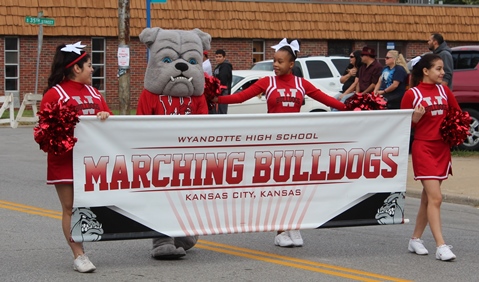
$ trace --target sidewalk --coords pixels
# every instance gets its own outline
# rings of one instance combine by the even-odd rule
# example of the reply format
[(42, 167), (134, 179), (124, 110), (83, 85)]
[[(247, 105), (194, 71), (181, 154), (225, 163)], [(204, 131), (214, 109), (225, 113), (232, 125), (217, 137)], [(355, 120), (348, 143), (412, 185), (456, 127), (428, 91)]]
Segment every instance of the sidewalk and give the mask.
[[(443, 201), (447, 202), (470, 205), (479, 207), (479, 157), (453, 157), (452, 164), (453, 176), (450, 177), (442, 183), (441, 188), (443, 196)], [(406, 195), (412, 197), (420, 197), (422, 190), (421, 181), (414, 181), (411, 158), (409, 156), (409, 163)]]

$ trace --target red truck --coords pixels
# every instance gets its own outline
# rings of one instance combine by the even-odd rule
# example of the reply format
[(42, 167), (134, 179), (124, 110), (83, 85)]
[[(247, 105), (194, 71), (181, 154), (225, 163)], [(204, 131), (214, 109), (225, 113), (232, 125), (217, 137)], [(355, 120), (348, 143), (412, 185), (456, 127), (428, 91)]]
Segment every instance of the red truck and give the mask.
[(454, 63), (453, 80), (453, 92), (459, 104), (463, 110), (469, 112), (472, 119), (471, 127), (470, 131), (471, 135), (466, 139), (464, 143), (458, 146), (461, 150), (479, 150), (479, 64), (479, 45), (475, 46), (460, 46), (451, 48)]

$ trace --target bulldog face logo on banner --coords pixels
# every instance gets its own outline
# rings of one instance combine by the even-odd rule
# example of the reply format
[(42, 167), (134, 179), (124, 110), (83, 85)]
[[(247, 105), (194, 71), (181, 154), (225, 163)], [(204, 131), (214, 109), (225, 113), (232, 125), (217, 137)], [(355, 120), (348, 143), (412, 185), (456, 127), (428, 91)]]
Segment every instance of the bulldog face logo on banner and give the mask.
[(377, 213), (376, 218), (379, 224), (399, 224), (403, 222), (404, 215), (405, 197), (405, 193), (392, 193), (389, 197), (384, 200), (383, 206), (379, 208)]
[(72, 223), (71, 234), (72, 238), (80, 238), (85, 241), (85, 240), (92, 241), (97, 241), (101, 240), (101, 235), (104, 233), (102, 228), (102, 224), (97, 221), (96, 216), (90, 209), (84, 208), (74, 208), (72, 215)]

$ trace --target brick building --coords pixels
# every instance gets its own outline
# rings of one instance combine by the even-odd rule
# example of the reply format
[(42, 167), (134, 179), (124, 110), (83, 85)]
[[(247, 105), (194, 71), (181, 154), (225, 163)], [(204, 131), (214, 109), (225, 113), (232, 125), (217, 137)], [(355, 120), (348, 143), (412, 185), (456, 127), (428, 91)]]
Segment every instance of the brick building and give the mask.
[[(394, 0), (360, 1), (353, 2), (306, 0), (255, 0), (168, 0), (167, 4), (150, 4), (151, 26), (167, 29), (200, 29), (212, 35), (212, 51), (221, 48), (226, 50), (227, 57), (236, 69), (248, 69), (253, 62), (272, 58), (273, 49), (269, 48), (284, 37), (301, 39), (301, 55), (345, 55), (366, 45), (375, 48), (381, 62), (388, 48), (398, 49), (408, 59), (428, 51), (426, 41), (432, 32), (442, 33), (450, 47), (462, 45), (479, 44), (479, 6), (423, 5), (401, 4)], [(41, 10), (44, 17), (54, 19), (54, 26), (43, 25), (43, 43), (39, 62), (38, 93), (42, 92), (46, 84), (55, 47), (59, 44), (81, 41), (91, 53), (95, 70), (93, 83), (105, 96), (112, 109), (119, 109), (118, 68), (119, 0), (3, 0), (0, 5), (0, 94), (15, 93), (20, 99), (23, 94), (34, 92), (35, 88), (39, 25), (26, 23), (26, 16), (36, 16)], [(131, 108), (135, 108), (139, 94), (143, 87), (143, 77), (146, 66), (146, 49), (137, 36), (147, 25), (147, 9), (145, 0), (130, 0), (129, 28)]]

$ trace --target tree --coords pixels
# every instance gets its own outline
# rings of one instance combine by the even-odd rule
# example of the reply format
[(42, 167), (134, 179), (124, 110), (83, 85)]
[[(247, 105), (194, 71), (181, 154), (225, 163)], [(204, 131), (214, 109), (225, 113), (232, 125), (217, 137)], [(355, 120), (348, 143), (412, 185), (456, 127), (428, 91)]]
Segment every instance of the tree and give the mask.
[[(443, 4), (452, 5), (479, 5), (479, 0), (442, 0), (443, 2)], [(408, 3), (408, 0), (399, 0), (399, 3)], [(440, 0), (434, 0), (434, 4), (438, 4)]]
[(462, 0), (465, 4), (470, 5), (479, 5), (479, 0)]

